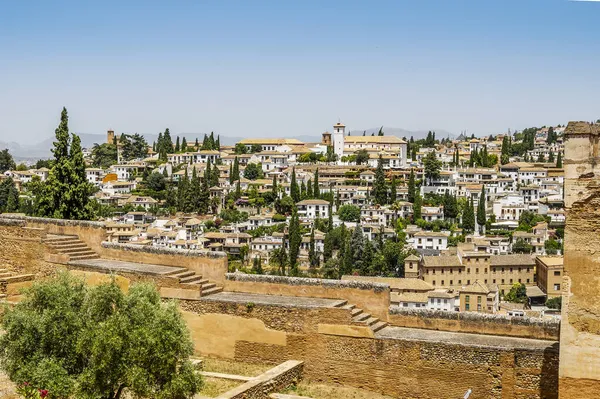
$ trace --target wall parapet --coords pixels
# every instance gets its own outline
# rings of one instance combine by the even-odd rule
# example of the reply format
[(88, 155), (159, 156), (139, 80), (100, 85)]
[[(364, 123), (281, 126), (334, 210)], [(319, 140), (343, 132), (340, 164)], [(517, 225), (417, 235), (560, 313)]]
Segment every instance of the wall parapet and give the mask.
[(104, 241), (101, 244), (103, 248), (108, 249), (145, 253), (159, 255), (171, 255), (191, 257), (214, 258), (226, 258), (227, 254), (220, 251), (212, 251), (190, 250), (170, 248), (155, 247), (151, 246), (122, 243), (116, 243)]
[(24, 227), (27, 225), (26, 224), (25, 220), (6, 217), (5, 215), (0, 215), (0, 225), (5, 226), (11, 226)]
[(235, 273), (226, 273), (226, 279), (230, 281), (257, 283), (263, 283), (278, 284), (296, 286), (319, 286), (325, 288), (348, 288), (378, 292), (383, 292), (390, 289), (388, 284), (356, 281), (347, 281), (328, 279), (307, 278), (267, 275), (248, 274), (237, 272)]
[(435, 310), (428, 310), (406, 309), (393, 306), (389, 308), (389, 323), (393, 326), (459, 332), (474, 333), (488, 335), (500, 335), (557, 341), (560, 335), (560, 321), (556, 319), (546, 319), (527, 317), (522, 317), (472, 312), (454, 312)]
[(104, 228), (105, 226), (103, 222), (80, 220), (59, 219), (38, 217), (33, 217), (16, 214), (2, 214), (0, 218), (5, 219), (15, 220), (19, 220), (27, 223), (27, 222), (43, 224), (51, 224), (59, 226), (69, 226), (67, 227), (76, 226), (87, 227), (100, 228)]

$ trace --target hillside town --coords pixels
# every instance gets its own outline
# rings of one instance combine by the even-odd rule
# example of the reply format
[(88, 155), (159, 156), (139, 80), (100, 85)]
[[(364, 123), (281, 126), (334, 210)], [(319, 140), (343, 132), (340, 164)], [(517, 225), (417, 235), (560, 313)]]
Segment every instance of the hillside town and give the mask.
[[(232, 146), (220, 145), (220, 137), (213, 133), (188, 141), (165, 130), (154, 143), (147, 143), (143, 136), (106, 132), (106, 142), (81, 150), (89, 194), (94, 201), (94, 218), (104, 220), (111, 242), (187, 250), (226, 251), (230, 260), (230, 270), (244, 273), (269, 274), (388, 282), (392, 288), (391, 305), (407, 308), (486, 313), (559, 310), (565, 216), (563, 197), (562, 138), (565, 127), (560, 125), (480, 137), (464, 135), (439, 139), (432, 130), (424, 140), (387, 135), (383, 127), (376, 133), (351, 134), (340, 121), (317, 142), (308, 143), (292, 138), (247, 138)], [(52, 161), (39, 161), (35, 168), (10, 162), (5, 163), (0, 186), (0, 211), (39, 215), (39, 185), (48, 179)], [(1, 154), (4, 161), (11, 156), (6, 150)]]

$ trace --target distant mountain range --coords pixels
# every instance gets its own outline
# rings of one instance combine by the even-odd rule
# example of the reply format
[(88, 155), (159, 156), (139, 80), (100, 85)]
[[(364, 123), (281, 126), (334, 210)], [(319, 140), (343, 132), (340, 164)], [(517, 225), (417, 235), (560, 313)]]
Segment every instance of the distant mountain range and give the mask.
[[(14, 142), (6, 142), (0, 141), (0, 149), (8, 148), (11, 154), (19, 161), (32, 161), (53, 156), (50, 149), (53, 147), (54, 137), (50, 137), (36, 144), (25, 145)], [(412, 131), (400, 128), (383, 127), (384, 135), (394, 135), (401, 138), (405, 136), (408, 140), (411, 136), (416, 140), (427, 136), (428, 131), (424, 130)], [(79, 133), (83, 148), (90, 148), (96, 143), (102, 143), (106, 142), (106, 134), (97, 134)], [(197, 137), (201, 141), (205, 133), (171, 133), (174, 140), (177, 135), (181, 138), (185, 137), (188, 142), (194, 142)], [(321, 142), (321, 135), (300, 135), (293, 137), (304, 142)], [(236, 137), (220, 136), (221, 145), (233, 145), (246, 137)], [(365, 130), (367, 135), (373, 133), (377, 134), (380, 127), (363, 130), (354, 130), (349, 133), (354, 136), (362, 135)], [(449, 137), (453, 138), (457, 136), (444, 130), (435, 130), (437, 139)], [(143, 134), (149, 144), (156, 141), (159, 136), (156, 134)]]

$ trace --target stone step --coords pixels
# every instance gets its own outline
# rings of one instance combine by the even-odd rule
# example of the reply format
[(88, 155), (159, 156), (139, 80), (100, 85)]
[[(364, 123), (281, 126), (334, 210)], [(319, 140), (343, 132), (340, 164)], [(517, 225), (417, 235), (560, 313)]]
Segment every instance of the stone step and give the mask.
[(352, 317), (354, 317), (362, 313), (363, 311), (363, 310), (359, 308), (355, 308), (353, 309), (352, 309), (351, 313)]
[(180, 278), (180, 283), (192, 283), (203, 280), (202, 279), (202, 276), (201, 276), (194, 274), (194, 275), (182, 278)]
[(364, 322), (369, 326), (371, 326), (375, 324), (379, 321), (379, 319), (374, 317), (370, 317)]
[(173, 267), (172, 270), (164, 274), (164, 276), (168, 276), (172, 277), (176, 274), (188, 271), (187, 269), (183, 268), (181, 268)]
[(206, 284), (202, 284), (202, 289), (203, 291), (206, 290), (216, 287), (216, 284), (214, 283), (204, 283)]
[(69, 255), (70, 258), (74, 257), (85, 256), (96, 256), (98, 255), (94, 252), (89, 250), (84, 250), (86, 251), (79, 251), (67, 252), (63, 252), (63, 254), (68, 255)]
[(88, 248), (88, 246), (84, 243), (68, 243), (70, 244), (51, 245), (51, 248), (61, 251), (60, 250), (75, 248)]
[(195, 275), (195, 272), (187, 270), (187, 271), (180, 272), (176, 274), (170, 275), (173, 277), (179, 278), (180, 279), (188, 277)]
[(60, 245), (72, 243), (77, 243), (82, 241), (79, 238), (75, 237), (69, 237), (71, 238), (59, 239), (47, 239), (43, 242), (49, 245)]
[(35, 275), (31, 274), (21, 274), (23, 275), (18, 275), (1, 278), (0, 280), (9, 283), (15, 283), (29, 281), (33, 281), (35, 277)]
[(388, 323), (383, 321), (378, 321), (378, 322), (371, 326), (372, 331), (375, 332), (376, 332), (386, 327), (387, 327)]
[(293, 395), (287, 394), (275, 393), (273, 393), (269, 395), (269, 398), (274, 399), (312, 399), (312, 398), (304, 396)]
[(364, 313), (360, 313), (357, 317), (356, 315), (353, 319), (354, 322), (364, 322), (371, 317), (371, 315), (363, 312)]
[(352, 304), (347, 304), (341, 307), (343, 308), (341, 309), (352, 310), (356, 308), (356, 305)]
[(337, 307), (342, 307), (346, 305), (347, 305), (348, 302), (345, 300), (341, 300), (337, 302), (332, 306)]
[(83, 260), (94, 259), (98, 259), (100, 258), (96, 253), (89, 255), (82, 255), (70, 256), (70, 260), (72, 261)]
[(0, 273), (0, 279), (3, 278), (12, 276), (12, 273), (10, 272), (3, 272), (5, 273)]
[(229, 380), (245, 382), (253, 380), (256, 377), (253, 377), (237, 375), (222, 373), (205, 371), (200, 371), (199, 374), (206, 377), (216, 378)]
[(202, 290), (201, 296), (207, 296), (209, 295), (218, 293), (223, 291), (223, 288), (221, 287), (215, 287), (207, 290)]

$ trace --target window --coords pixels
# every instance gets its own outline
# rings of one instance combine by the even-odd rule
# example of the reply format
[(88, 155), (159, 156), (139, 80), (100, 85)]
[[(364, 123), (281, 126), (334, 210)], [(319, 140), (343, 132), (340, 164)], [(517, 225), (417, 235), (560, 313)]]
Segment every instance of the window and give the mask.
[(503, 284), (505, 284), (505, 279), (502, 279), (501, 282)]
[(559, 291), (560, 289), (560, 284), (554, 284), (554, 290)]
[(470, 279), (467, 280), (467, 285), (470, 285)]
[(445, 284), (444, 285), (445, 281), (443, 280), (442, 279), (441, 284), (443, 287)]
[(465, 301), (466, 303), (470, 301), (470, 295), (465, 295)]
[(441, 303), (441, 299), (438, 298), (437, 301), (438, 305), (439, 304)]
[(554, 276), (560, 276), (560, 271), (554, 271)]
[(479, 274), (479, 268), (476, 268), (476, 274)]
[(484, 282), (486, 285), (488, 280), (486, 279), (485, 279)]
[(484, 273), (487, 274), (488, 273), (488, 269), (486, 268), (484, 268)]
[(530, 279), (527, 279), (526, 282), (529, 283), (530, 283)]
[(496, 283), (496, 279), (493, 279), (493, 283), (495, 284)]
[(450, 280), (450, 285), (453, 285), (453, 280)]
[(408, 303), (403, 303), (403, 307), (408, 307)]
[(434, 280), (433, 279), (432, 285), (436, 286), (434, 285), (436, 285), (436, 281)]
[(461, 284), (463, 282), (460, 280), (458, 280), (458, 284)]
[(468, 311), (470, 310), (470, 306), (467, 302), (467, 304), (465, 304), (465, 310)]
[(479, 303), (481, 303), (481, 298), (483, 297), (479, 296), (477, 298), (477, 303), (481, 304)]
[(467, 273), (470, 273), (470, 268), (467, 268)]
[(481, 304), (478, 304), (477, 306), (477, 310), (480, 311), (481, 311)]
[(510, 284), (513, 284), (513, 279), (510, 279)]

